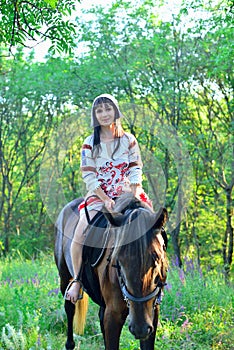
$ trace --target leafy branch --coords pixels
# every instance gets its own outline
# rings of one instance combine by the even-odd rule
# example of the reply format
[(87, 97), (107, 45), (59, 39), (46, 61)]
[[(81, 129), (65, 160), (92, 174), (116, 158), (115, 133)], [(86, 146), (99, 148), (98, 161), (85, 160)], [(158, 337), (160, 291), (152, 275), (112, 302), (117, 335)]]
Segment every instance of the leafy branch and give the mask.
[(75, 36), (77, 29), (76, 25), (70, 18), (72, 11), (74, 11), (76, 2), (75, 0), (63, 0), (59, 1), (55, 0), (42, 0), (38, 1), (32, 0), (15, 0), (9, 3), (7, 0), (0, 0), (0, 12), (1, 20), (0, 41), (9, 49), (9, 53), (12, 54), (13, 48), (18, 45), (23, 47), (32, 48), (40, 42), (47, 40), (51, 41), (50, 46), (52, 51), (56, 51), (70, 53), (75, 46)]

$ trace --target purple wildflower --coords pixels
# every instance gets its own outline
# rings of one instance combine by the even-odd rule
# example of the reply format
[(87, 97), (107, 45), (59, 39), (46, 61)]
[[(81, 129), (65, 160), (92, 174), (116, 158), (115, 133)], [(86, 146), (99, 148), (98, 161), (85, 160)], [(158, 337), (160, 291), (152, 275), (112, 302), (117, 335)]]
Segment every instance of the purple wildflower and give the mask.
[(187, 328), (189, 328), (192, 323), (188, 321), (190, 320), (187, 318), (186, 319), (181, 326), (181, 328), (180, 332), (183, 332), (187, 330)]
[(54, 295), (52, 294), (58, 295), (59, 291), (59, 288), (54, 288), (56, 289), (53, 289), (48, 292), (48, 296)]
[(37, 340), (37, 345), (40, 346), (41, 344), (41, 337), (39, 333)]
[(179, 277), (183, 285), (185, 282), (185, 277), (184, 272), (181, 268), (179, 271)]
[(165, 289), (170, 292), (172, 289), (172, 284), (168, 283), (165, 285)]

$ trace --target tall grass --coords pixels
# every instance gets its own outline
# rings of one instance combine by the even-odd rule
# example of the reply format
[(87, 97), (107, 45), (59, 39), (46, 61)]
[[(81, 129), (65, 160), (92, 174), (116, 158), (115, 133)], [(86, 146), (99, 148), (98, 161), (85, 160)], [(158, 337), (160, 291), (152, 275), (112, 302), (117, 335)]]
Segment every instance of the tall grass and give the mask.
[[(58, 288), (59, 284), (58, 274), (51, 254), (42, 254), (38, 260), (25, 260), (19, 257), (12, 259), (2, 259), (0, 270), (0, 350), (25, 350), (44, 349), (59, 350), (64, 348), (66, 329), (66, 319), (63, 304), (63, 300)], [(155, 348), (164, 350), (189, 349), (204, 350), (213, 349), (232, 350), (234, 345), (232, 311), (233, 291), (232, 287), (224, 285), (222, 275), (214, 271), (208, 272), (204, 275), (194, 267), (191, 261), (185, 261), (185, 272), (175, 266), (171, 266), (168, 275), (168, 283), (165, 289), (165, 293), (161, 307), (160, 322), (157, 333)], [(90, 302), (86, 327), (84, 336), (76, 336), (76, 349), (85, 350), (99, 350), (104, 349), (97, 313), (99, 308), (94, 303)], [(120, 350), (139, 350), (139, 344), (129, 332), (127, 322), (121, 334)]]

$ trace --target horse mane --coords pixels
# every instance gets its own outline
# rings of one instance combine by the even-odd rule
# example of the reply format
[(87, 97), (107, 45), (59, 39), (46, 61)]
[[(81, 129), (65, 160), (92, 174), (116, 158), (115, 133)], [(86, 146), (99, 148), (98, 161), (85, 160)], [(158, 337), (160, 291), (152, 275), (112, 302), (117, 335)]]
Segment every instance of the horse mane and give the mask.
[(115, 212), (120, 213), (124, 213), (126, 210), (131, 209), (143, 208), (147, 208), (145, 204), (135, 197), (132, 192), (126, 192), (128, 193), (124, 193), (119, 197), (118, 197), (115, 203), (114, 210)]
[(125, 193), (117, 199), (116, 203), (114, 208), (115, 212), (121, 213), (125, 215), (125, 220), (124, 224), (119, 227), (114, 227), (115, 235), (114, 248), (112, 256), (114, 257), (119, 254), (119, 251), (124, 249), (126, 254), (134, 255), (143, 260), (145, 254), (143, 254), (147, 248), (148, 248), (155, 236), (155, 230), (150, 229), (153, 225), (152, 220), (153, 213), (151, 210), (144, 206), (144, 204), (136, 198), (130, 193)]
[[(167, 265), (163, 248), (157, 236), (157, 228), (153, 228), (153, 223), (152, 219), (156, 217), (156, 213), (154, 213), (149, 209), (140, 201), (134, 197), (131, 193), (126, 193), (118, 198), (114, 208), (115, 212), (121, 213), (126, 216), (124, 225), (114, 228), (115, 239), (112, 257), (113, 261), (119, 254), (123, 254), (129, 257), (130, 256), (136, 257), (143, 271), (145, 271), (147, 263), (153, 254), (160, 279), (163, 279), (166, 273)], [(146, 289), (151, 279), (151, 275), (152, 269), (150, 269), (143, 279), (143, 289)], [(149, 254), (145, 254), (148, 250)]]

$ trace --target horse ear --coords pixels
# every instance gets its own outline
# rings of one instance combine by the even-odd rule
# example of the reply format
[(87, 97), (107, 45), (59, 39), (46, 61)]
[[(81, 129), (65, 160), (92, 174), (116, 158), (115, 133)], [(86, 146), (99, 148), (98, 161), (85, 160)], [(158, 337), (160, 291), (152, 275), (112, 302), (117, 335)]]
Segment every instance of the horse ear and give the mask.
[(124, 221), (124, 215), (120, 213), (114, 214), (111, 213), (107, 211), (106, 211), (102, 213), (104, 214), (104, 215), (107, 220), (112, 225), (118, 227), (122, 225)]
[(168, 220), (168, 213), (166, 208), (161, 208), (156, 214), (155, 216), (153, 228), (160, 228), (165, 225)]

